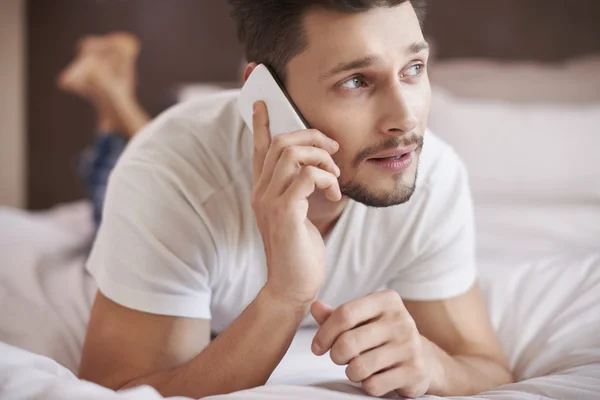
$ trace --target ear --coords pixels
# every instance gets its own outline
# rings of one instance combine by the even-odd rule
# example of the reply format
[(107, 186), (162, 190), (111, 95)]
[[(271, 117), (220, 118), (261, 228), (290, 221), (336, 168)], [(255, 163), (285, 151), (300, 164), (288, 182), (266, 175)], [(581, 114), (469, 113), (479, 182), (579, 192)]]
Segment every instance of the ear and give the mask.
[(252, 63), (248, 63), (245, 68), (243, 74), (243, 79), (244, 83), (246, 82), (250, 75), (256, 67), (258, 64), (255, 62), (250, 62)]

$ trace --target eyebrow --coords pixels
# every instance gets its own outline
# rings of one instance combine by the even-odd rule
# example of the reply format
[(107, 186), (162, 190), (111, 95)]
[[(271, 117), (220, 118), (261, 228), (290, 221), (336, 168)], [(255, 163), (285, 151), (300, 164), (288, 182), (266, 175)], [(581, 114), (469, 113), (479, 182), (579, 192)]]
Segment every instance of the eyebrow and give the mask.
[(341, 63), (339, 64), (328, 72), (320, 76), (319, 80), (324, 80), (332, 77), (341, 73), (356, 69), (365, 68), (377, 63), (381, 60), (375, 56), (368, 56), (363, 58), (359, 59), (346, 63)]
[(407, 49), (407, 50), (405, 54), (408, 56), (417, 54), (426, 49), (429, 49), (429, 43), (425, 41), (421, 41), (423, 42), (419, 42), (411, 44)]
[[(364, 68), (368, 67), (381, 62), (380, 58), (376, 56), (368, 56), (363, 58), (355, 60), (345, 63), (341, 63), (336, 66), (326, 73), (320, 76), (318, 80), (325, 80), (341, 73), (346, 72), (357, 69)], [(408, 57), (409, 56), (416, 54), (430, 47), (426, 41), (412, 43), (407, 49), (405, 53)]]

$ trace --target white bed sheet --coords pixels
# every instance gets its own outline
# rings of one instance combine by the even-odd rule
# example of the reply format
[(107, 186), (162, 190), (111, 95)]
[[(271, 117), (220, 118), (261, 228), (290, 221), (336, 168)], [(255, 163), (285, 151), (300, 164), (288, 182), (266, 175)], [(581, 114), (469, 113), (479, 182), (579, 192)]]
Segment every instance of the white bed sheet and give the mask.
[[(0, 342), (0, 372), (0, 399), (157, 399), (162, 397), (149, 386), (117, 393), (88, 382), (79, 381), (72, 372), (76, 370), (95, 287), (93, 280), (85, 272), (83, 265), (92, 235), (88, 204), (79, 203), (40, 214), (32, 214), (0, 208)], [(600, 254), (588, 253), (559, 255), (541, 260), (515, 262), (509, 253), (490, 255), (480, 261), (481, 282), (487, 297), (491, 318), (519, 382), (468, 399), (539, 399), (543, 398), (588, 400), (600, 399)], [(248, 399), (252, 400), (313, 398), (327, 400), (367, 398), (361, 390), (344, 379), (343, 368), (336, 366), (326, 357), (317, 358), (308, 351), (313, 332), (301, 330), (283, 361), (273, 374), (267, 386), (215, 398), (221, 400)]]
[(91, 209), (88, 203), (82, 202), (58, 207), (46, 212), (33, 213), (0, 207), (0, 341), (20, 347), (51, 358), (73, 370), (77, 368), (85, 331), (95, 289), (95, 284), (83, 266), (91, 243), (93, 232)]

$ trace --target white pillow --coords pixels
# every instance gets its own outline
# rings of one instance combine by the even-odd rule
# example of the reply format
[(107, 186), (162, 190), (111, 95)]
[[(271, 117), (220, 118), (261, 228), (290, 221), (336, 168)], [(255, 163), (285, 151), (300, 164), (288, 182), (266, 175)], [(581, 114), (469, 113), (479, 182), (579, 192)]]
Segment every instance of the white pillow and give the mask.
[(480, 250), (500, 250), (504, 248), (542, 253), (559, 248), (600, 249), (600, 103), (581, 105), (547, 105), (532, 103), (517, 104), (499, 101), (458, 98), (434, 86), (429, 127), (454, 148), (464, 161), (469, 172), (474, 197)]
[(511, 202), (546, 200), (551, 197), (555, 201), (600, 201), (600, 103), (576, 106), (570, 105), (514, 104), (506, 102), (457, 98), (438, 88), (434, 88), (429, 123), (430, 128), (453, 146), (466, 163), (472, 179), (473, 190), (476, 195), (499, 199), (508, 198)]
[(514, 62), (479, 59), (462, 59), (446, 61), (432, 60), (428, 68), (431, 81), (436, 85), (446, 89), (457, 96), (473, 98), (499, 99), (523, 102), (556, 102), (563, 103), (600, 102), (600, 54), (576, 58), (562, 63)]

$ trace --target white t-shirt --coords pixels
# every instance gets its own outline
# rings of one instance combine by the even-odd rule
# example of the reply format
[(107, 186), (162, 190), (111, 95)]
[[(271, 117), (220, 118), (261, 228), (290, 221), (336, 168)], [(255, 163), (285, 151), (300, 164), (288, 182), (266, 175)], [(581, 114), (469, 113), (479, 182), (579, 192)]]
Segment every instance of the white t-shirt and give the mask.
[[(250, 203), (253, 177), (251, 163), (253, 144), (252, 137), (237, 110), (236, 101), (239, 91), (228, 91), (179, 105), (166, 112), (146, 127), (130, 144), (111, 175), (102, 223), (87, 265), (103, 294), (118, 304), (148, 313), (195, 318), (210, 319), (212, 331), (221, 332), (252, 302), (266, 281), (267, 273), (262, 241)], [(410, 201), (402, 205), (373, 209), (351, 200), (326, 240), (326, 278), (319, 295), (320, 299), (334, 307), (384, 288), (394, 289), (405, 299), (425, 301), (450, 298), (466, 292), (475, 282), (473, 210), (465, 168), (453, 150), (430, 132), (426, 132), (419, 168), (417, 187)], [(315, 324), (309, 315), (302, 326)]]

